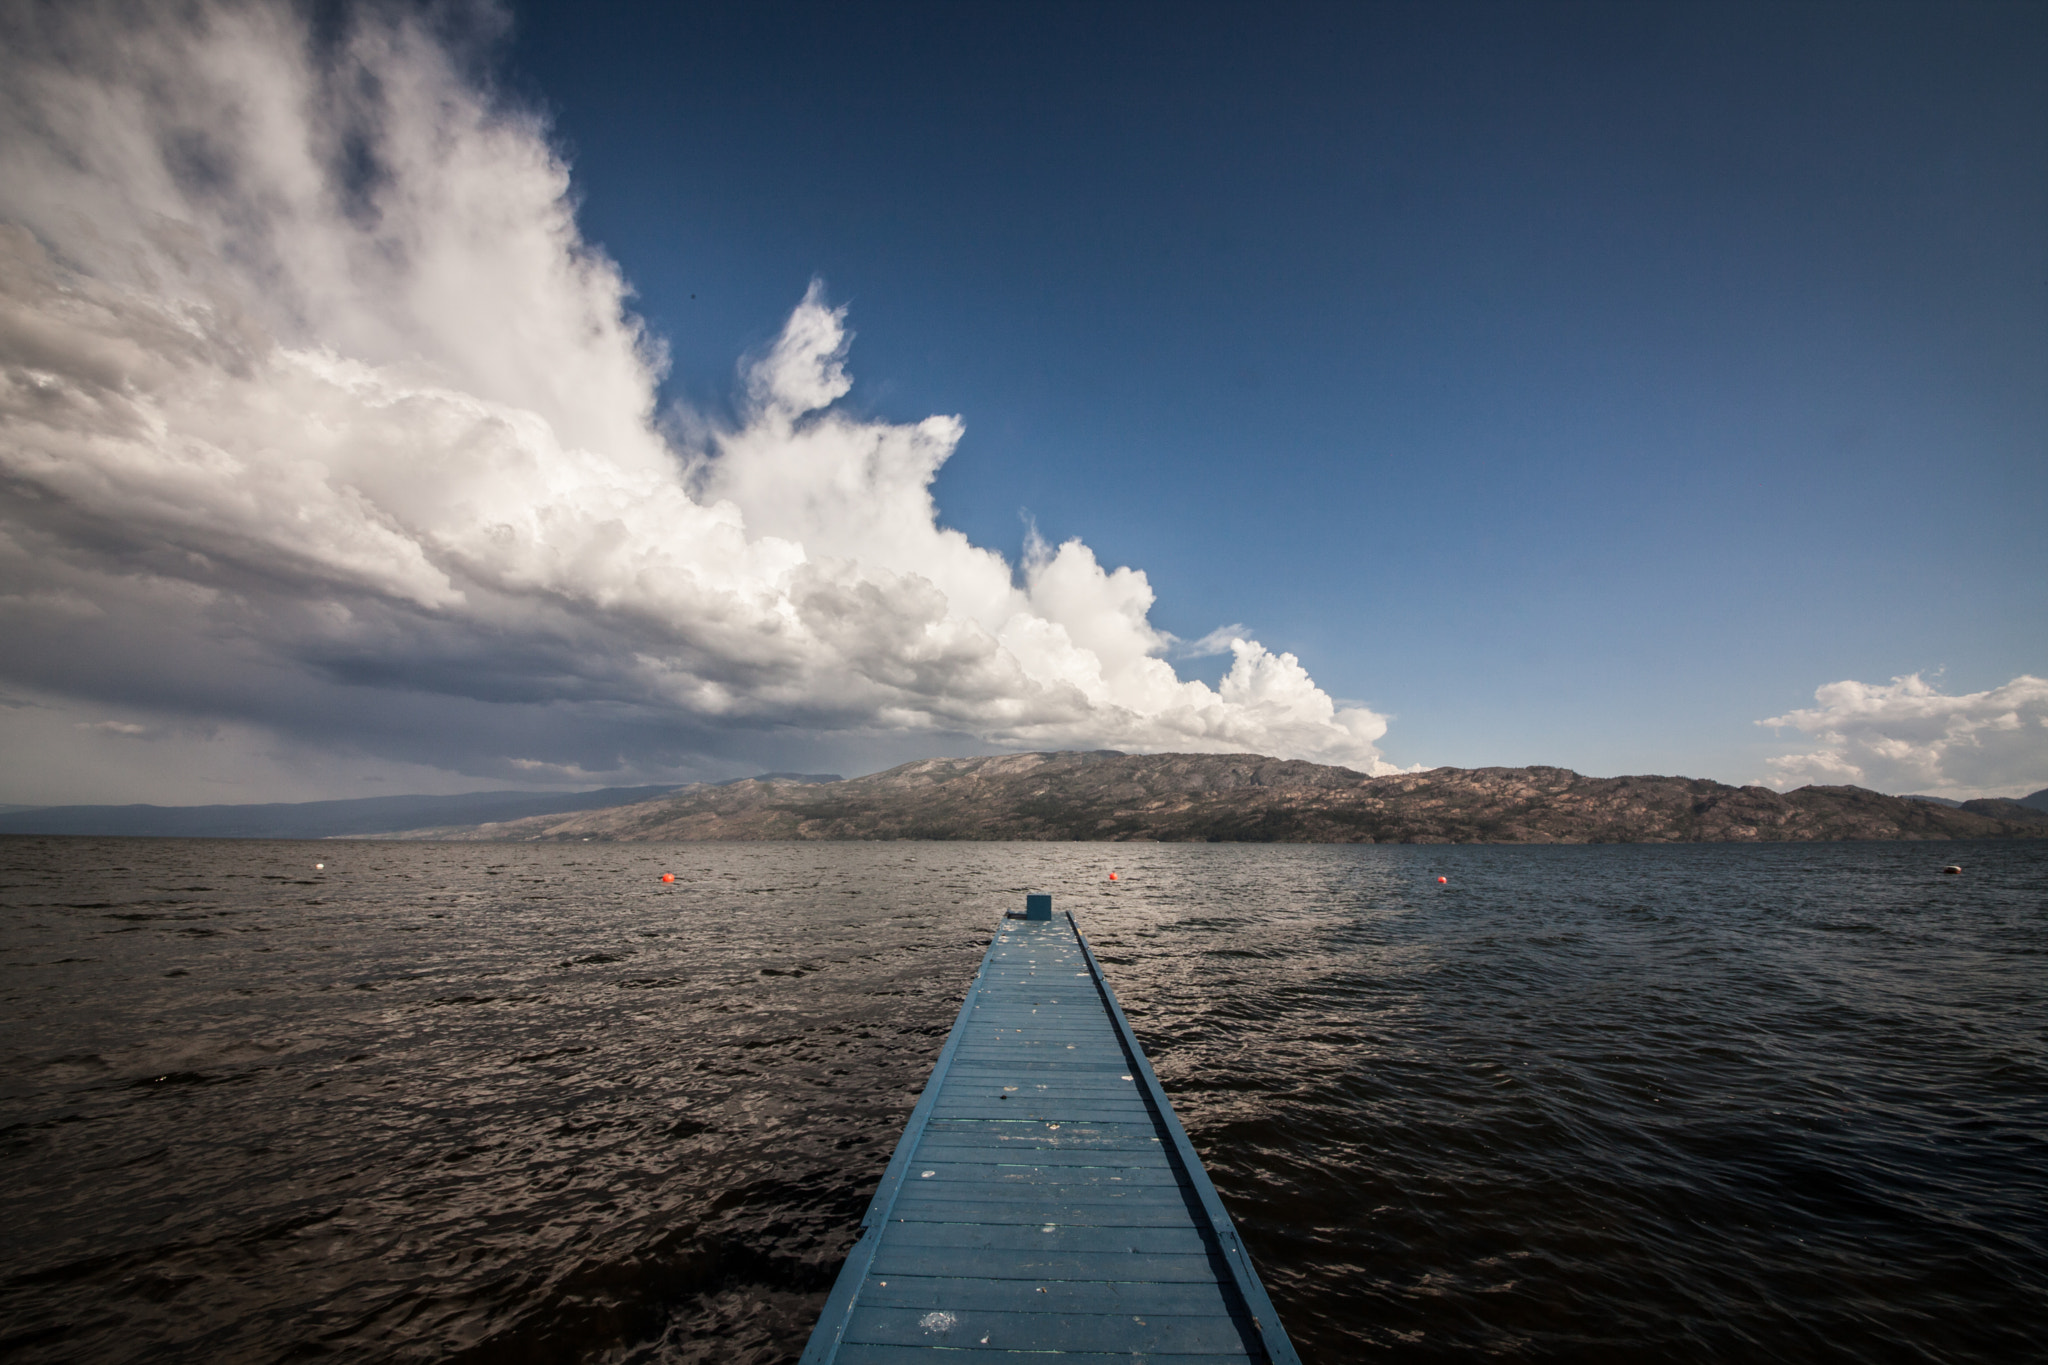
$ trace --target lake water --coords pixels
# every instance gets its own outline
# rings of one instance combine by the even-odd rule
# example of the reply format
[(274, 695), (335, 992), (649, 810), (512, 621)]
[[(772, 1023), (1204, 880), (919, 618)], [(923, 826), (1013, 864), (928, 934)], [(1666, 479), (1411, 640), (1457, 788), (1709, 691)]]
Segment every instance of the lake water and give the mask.
[(1306, 1360), (2042, 1360), (2048, 1324), (2048, 843), (1519, 848), (931, 844), (525, 845), (0, 839), (0, 1353), (24, 1361), (788, 1361), (798, 1354), (999, 915), (1036, 889), (1078, 914)]

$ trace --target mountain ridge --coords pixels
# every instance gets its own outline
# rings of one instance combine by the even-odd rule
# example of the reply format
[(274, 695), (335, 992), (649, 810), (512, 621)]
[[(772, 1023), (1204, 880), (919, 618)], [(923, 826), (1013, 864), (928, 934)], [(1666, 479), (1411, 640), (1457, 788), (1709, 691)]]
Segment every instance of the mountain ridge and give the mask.
[(429, 839), (662, 841), (864, 839), (1476, 843), (1681, 842), (2048, 837), (2048, 821), (2012, 817), (2020, 803), (2000, 802), (1997, 813), (1949, 807), (1850, 787), (1813, 785), (1789, 793), (1658, 774), (1595, 779), (1558, 767), (1440, 769), (1373, 778), (1346, 768), (1255, 755), (1127, 754), (1104, 749), (921, 760), (880, 773), (833, 783), (803, 784), (770, 778), (683, 789), (652, 800), (570, 815), (411, 831), (389, 837)]

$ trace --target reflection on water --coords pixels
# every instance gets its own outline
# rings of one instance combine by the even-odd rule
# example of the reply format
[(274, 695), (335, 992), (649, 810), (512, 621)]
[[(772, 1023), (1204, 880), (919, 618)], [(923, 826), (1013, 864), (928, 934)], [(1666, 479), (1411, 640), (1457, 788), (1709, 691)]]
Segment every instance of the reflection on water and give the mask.
[(999, 915), (1027, 890), (1050, 890), (1081, 918), (1306, 1359), (1395, 1358), (2016, 1360), (2036, 1351), (2048, 1296), (2048, 847), (2020, 844), (1425, 849), (961, 844), (535, 846), (13, 839), (0, 842), (0, 1148), (9, 1230), (0, 1247), (0, 1350), (31, 1361), (260, 1360), (327, 1354), (407, 1360), (793, 1360)]

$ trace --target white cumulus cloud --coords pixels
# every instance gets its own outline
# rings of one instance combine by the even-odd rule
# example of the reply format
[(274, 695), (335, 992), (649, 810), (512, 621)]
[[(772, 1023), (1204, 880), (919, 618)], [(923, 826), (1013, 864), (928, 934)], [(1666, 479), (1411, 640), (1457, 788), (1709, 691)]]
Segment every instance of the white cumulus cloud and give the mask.
[(1961, 798), (2021, 795), (2048, 786), (2048, 680), (2024, 674), (2001, 686), (1977, 693), (1947, 695), (1914, 673), (1881, 685), (1848, 680), (1821, 686), (1814, 695), (1818, 705), (1757, 722), (1764, 726), (1794, 728), (1814, 737), (1818, 749), (1769, 759), (1773, 784), (1781, 787), (1810, 782), (1859, 785), (1895, 793), (1914, 793)]
[(338, 33), (314, 34), (298, 6), (259, 3), (77, 4), (0, 9), (0, 623), (19, 644), (0, 667), (31, 691), (260, 727), (308, 743), (346, 744), (464, 771), (585, 778), (716, 761), (787, 761), (821, 740), (956, 737), (982, 745), (1264, 752), (1382, 771), (1383, 716), (1334, 703), (1298, 662), (1232, 627), (1229, 671), (1214, 685), (1177, 678), (1142, 570), (1105, 567), (1081, 541), (1030, 542), (1019, 565), (940, 524), (930, 485), (964, 434), (956, 416), (903, 424), (848, 413), (848, 322), (814, 282), (772, 347), (742, 372), (742, 420), (677, 448), (655, 419), (663, 350), (630, 312), (620, 271), (578, 236), (567, 169), (535, 118), (497, 102), (424, 24), (396, 8), (364, 8)]

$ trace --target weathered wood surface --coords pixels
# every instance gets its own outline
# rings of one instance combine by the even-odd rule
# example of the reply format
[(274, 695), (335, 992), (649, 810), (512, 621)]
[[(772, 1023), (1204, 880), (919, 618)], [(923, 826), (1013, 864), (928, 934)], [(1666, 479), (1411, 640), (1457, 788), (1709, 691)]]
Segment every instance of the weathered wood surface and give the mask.
[(995, 936), (802, 1359), (806, 1365), (973, 1365), (1052, 1351), (1103, 1362), (1140, 1357), (1152, 1365), (1299, 1364), (1236, 1234), (1071, 915), (1053, 919), (1007, 919)]

